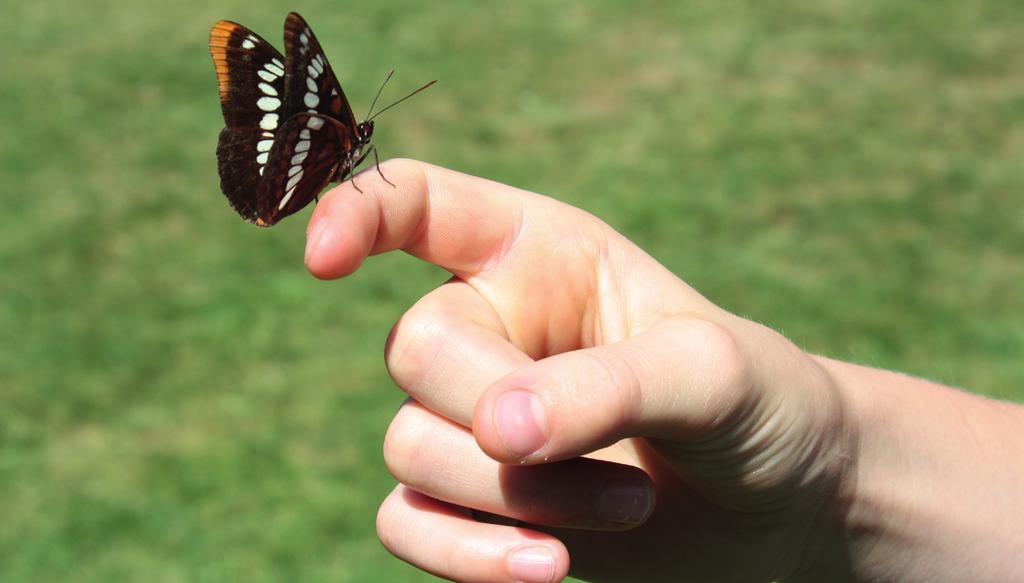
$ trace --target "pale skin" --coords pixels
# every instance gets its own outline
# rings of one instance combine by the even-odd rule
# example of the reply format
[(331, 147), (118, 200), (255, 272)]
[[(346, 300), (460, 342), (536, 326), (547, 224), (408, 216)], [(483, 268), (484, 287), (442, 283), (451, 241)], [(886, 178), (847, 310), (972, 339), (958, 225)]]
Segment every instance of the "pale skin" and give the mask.
[(380, 165), (391, 186), (373, 171), (358, 176), (361, 195), (347, 182), (323, 197), (309, 223), (306, 264), (315, 276), (329, 280), (352, 274), (368, 256), (398, 249), (450, 271), (453, 279), (424, 295), (396, 324), (385, 347), (388, 372), (411, 399), (398, 411), (385, 438), (384, 460), (399, 484), (379, 509), (379, 538), (391, 553), (425, 571), (457, 581), (558, 581), (570, 574), (592, 581), (1024, 581), (1024, 408), (902, 375), (807, 354), (780, 334), (720, 309), (609, 226), (587, 213), (543, 196), (411, 160), (393, 160)]

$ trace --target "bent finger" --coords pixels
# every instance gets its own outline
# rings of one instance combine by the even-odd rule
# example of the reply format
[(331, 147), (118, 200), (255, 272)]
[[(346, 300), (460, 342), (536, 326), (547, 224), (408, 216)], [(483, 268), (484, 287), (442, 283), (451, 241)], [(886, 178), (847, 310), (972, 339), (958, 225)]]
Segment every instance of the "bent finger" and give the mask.
[(563, 580), (568, 573), (569, 557), (564, 545), (550, 535), (529, 529), (476, 522), (464, 510), (430, 498), (400, 484), (383, 503), (377, 516), (377, 531), (382, 544), (395, 556), (423, 570), (447, 579), (470, 582), (490, 582), (515, 581), (545, 583)]
[(666, 320), (646, 332), (619, 343), (566, 353), (543, 359), (511, 373), (489, 389), (479, 400), (472, 425), (477, 440), (483, 450), (500, 462), (542, 463), (579, 456), (629, 437), (647, 437), (674, 440), (695, 440), (733, 422), (754, 400), (749, 361), (734, 335), (722, 326), (700, 319), (679, 318)]
[(392, 329), (385, 348), (385, 356), (388, 372), (399, 387), (423, 405), (466, 426), (470, 424), (476, 401), (487, 387), (513, 370), (528, 364), (533, 361), (509, 342), (503, 323), (491, 305), (470, 286), (461, 280), (453, 279), (427, 294), (405, 313)]
[(397, 414), (385, 437), (384, 456), (388, 469), (397, 480), (436, 499), (533, 524), (555, 527), (592, 530), (627, 530), (643, 523), (654, 509), (655, 493), (651, 479), (637, 467), (593, 459), (579, 458), (558, 463), (533, 466), (503, 465), (483, 453), (468, 430), (434, 414), (416, 402), (408, 402)]
[(358, 177), (361, 188), (369, 195), (359, 193), (349, 181), (330, 191), (316, 207), (309, 223), (306, 262), (311, 272), (318, 277), (326, 279), (344, 276), (354, 271), (367, 256), (399, 249), (458, 274), (475, 271), (508, 248), (508, 243), (518, 235), (525, 205), (543, 200), (545, 204), (560, 206), (567, 211), (575, 210), (554, 200), (508, 186), (413, 160), (395, 159), (380, 164), (381, 171), (395, 186), (389, 185), (378, 172), (363, 171)]

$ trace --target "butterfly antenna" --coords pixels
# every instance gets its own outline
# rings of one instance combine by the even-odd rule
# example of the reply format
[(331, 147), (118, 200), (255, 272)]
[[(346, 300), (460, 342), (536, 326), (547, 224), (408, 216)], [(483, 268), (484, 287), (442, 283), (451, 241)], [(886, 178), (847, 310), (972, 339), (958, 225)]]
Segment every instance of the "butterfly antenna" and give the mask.
[(384, 88), (392, 77), (394, 73), (394, 69), (391, 69), (387, 75), (385, 79), (379, 88), (377, 94), (372, 102), (366, 117), (366, 119), (370, 119), (373, 109), (379, 98)]
[(390, 104), (368, 118), (369, 121), (391, 108), (428, 88), (437, 82), (437, 80), (432, 80), (421, 87), (402, 98)]

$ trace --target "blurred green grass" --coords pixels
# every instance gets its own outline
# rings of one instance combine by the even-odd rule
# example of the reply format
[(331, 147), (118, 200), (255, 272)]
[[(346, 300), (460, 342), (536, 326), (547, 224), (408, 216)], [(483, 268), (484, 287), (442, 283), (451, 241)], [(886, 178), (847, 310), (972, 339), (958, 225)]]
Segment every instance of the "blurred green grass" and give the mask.
[(2, 58), (0, 169), (4, 223), (0, 251), (0, 581), (245, 580), (417, 581), (430, 579), (386, 555), (373, 534), (376, 505), (391, 487), (378, 450), (389, 418), (403, 398), (384, 373), (380, 352), (389, 325), (418, 297), (446, 276), (403, 255), (374, 258), (352, 279), (317, 282), (302, 268), (304, 213), (267, 232), (241, 223), (219, 193), (213, 151), (221, 122), (206, 37), (215, 19), (236, 19), (277, 43), (286, 11), (299, 10), (312, 23), (357, 112), (362, 113), (387, 68), (399, 69), (390, 94), (439, 77), (438, 87), (380, 118), (375, 139), (385, 155), (414, 157), (552, 195), (598, 214), (725, 308), (774, 326), (811, 351), (921, 375), (1001, 398), (1024, 400), (1024, 6), (1001, 0), (910, 2), (605, 2), (571, 6), (545, 3), (301, 2), (68, 3), (46, 0), (18, 5), (0, 24), (8, 48)]

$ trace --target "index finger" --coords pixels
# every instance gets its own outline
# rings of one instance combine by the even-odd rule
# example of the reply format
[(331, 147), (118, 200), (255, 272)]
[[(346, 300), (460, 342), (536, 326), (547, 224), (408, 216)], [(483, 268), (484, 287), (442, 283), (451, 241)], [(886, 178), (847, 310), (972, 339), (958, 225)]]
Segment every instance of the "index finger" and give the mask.
[(332, 190), (316, 208), (310, 222), (305, 263), (315, 276), (328, 280), (353, 273), (369, 255), (399, 249), (445, 269), (477, 290), (501, 317), (512, 344), (534, 358), (599, 343), (615, 342), (646, 328), (666, 314), (714, 309), (705, 299), (611, 227), (585, 211), (538, 194), (417, 161), (402, 159), (382, 163), (381, 174), (369, 168), (355, 178), (363, 192), (347, 182)]
[(365, 194), (358, 192), (349, 181), (330, 191), (317, 206), (310, 220), (307, 237), (306, 265), (314, 275), (323, 279), (342, 277), (355, 271), (367, 256), (400, 249), (459, 275), (477, 272), (510, 247), (520, 231), (524, 214), (523, 204), (534, 198), (557, 204), (554, 200), (497, 183), (413, 160), (397, 159), (381, 163), (380, 170), (394, 186), (387, 184), (378, 172), (371, 169), (355, 177)]

